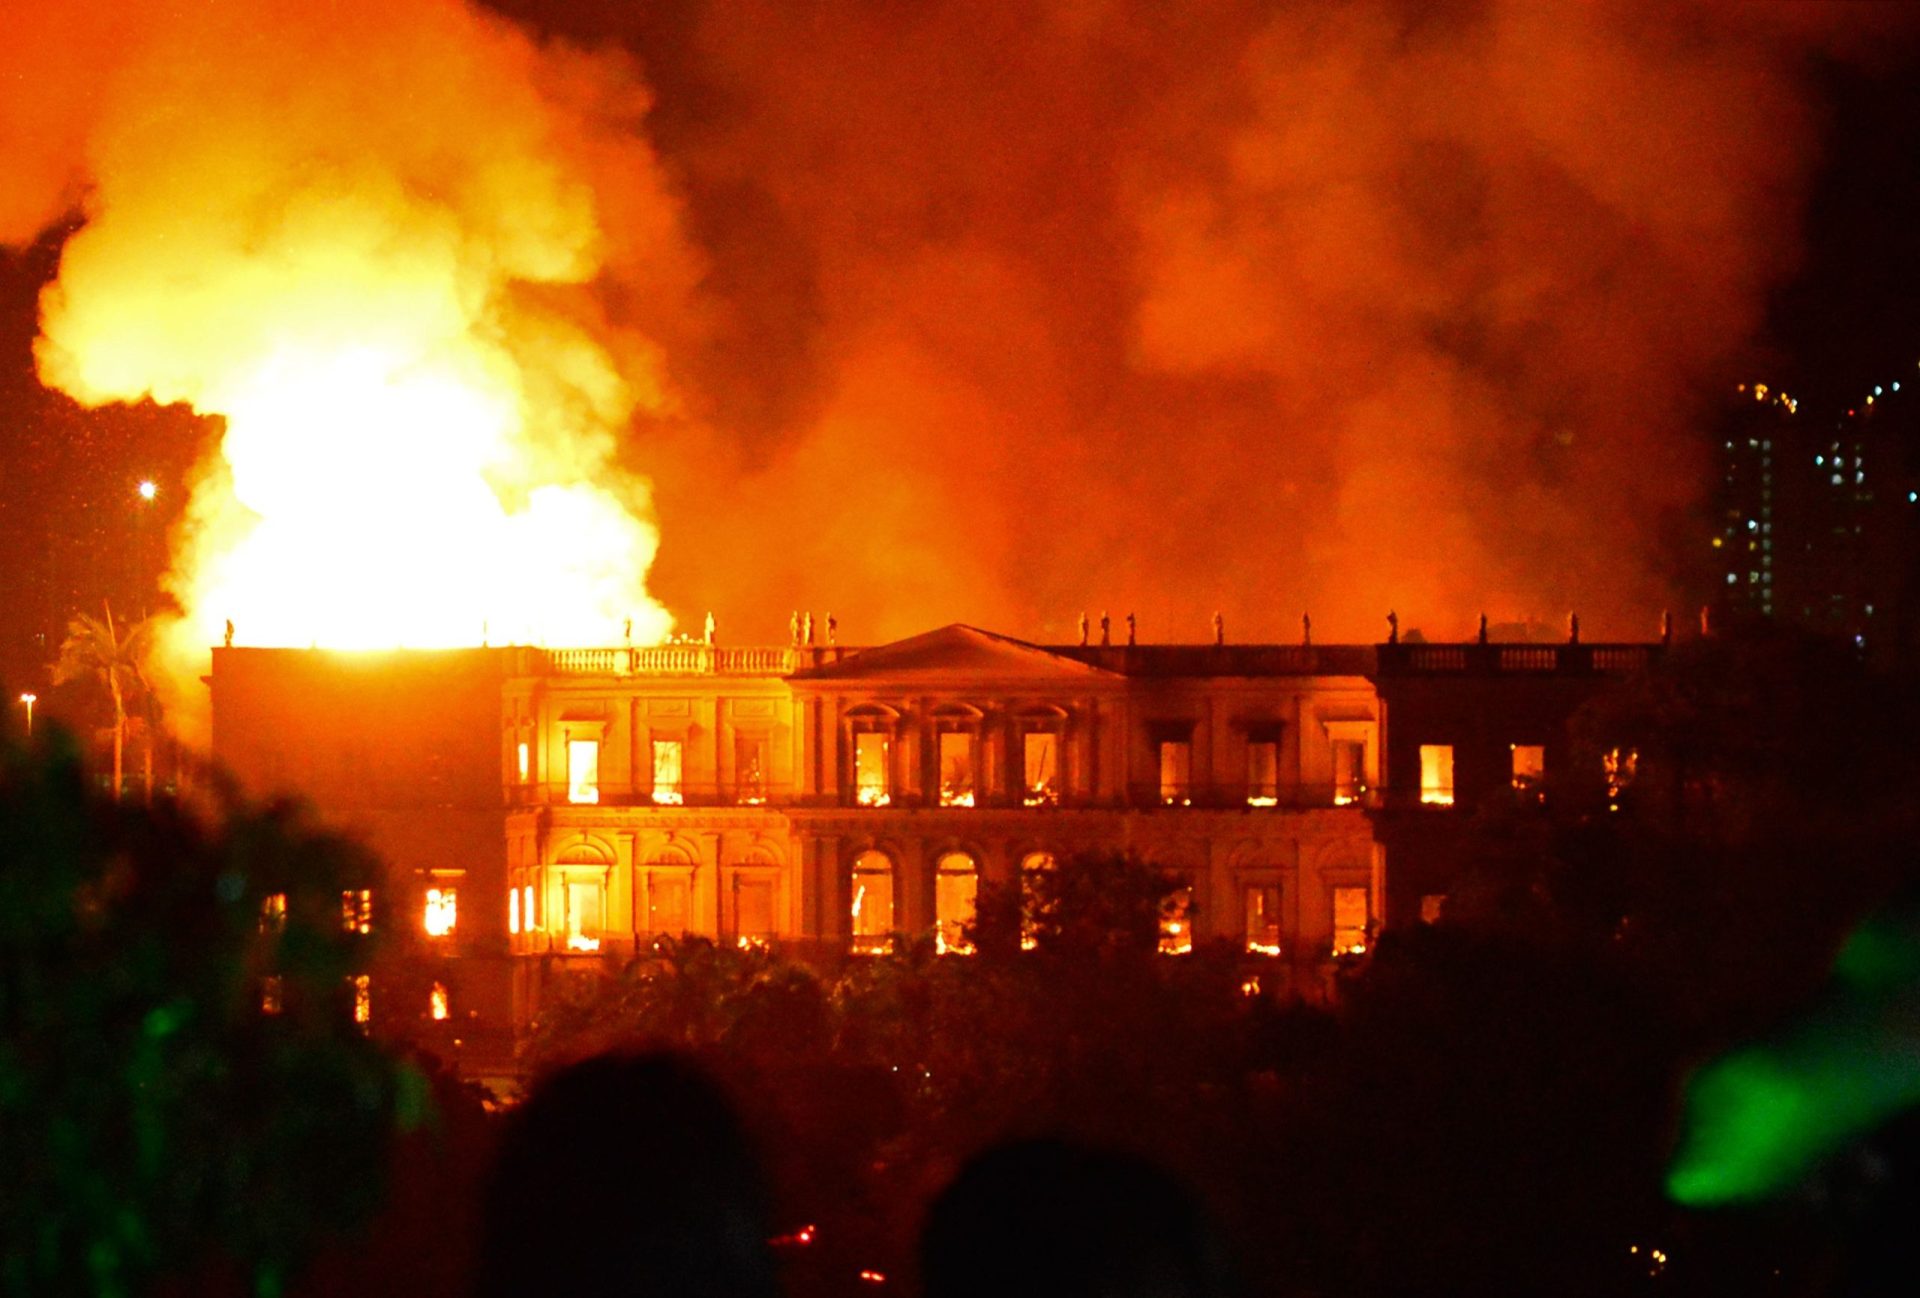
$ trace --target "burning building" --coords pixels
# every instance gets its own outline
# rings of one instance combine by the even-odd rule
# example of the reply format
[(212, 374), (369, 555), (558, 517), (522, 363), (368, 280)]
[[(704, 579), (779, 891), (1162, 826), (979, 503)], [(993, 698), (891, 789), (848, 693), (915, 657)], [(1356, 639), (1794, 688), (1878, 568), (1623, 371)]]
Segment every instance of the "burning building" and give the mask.
[(1565, 720), (1605, 680), (1647, 665), (1652, 645), (1510, 644), (1034, 644), (958, 624), (892, 643), (858, 648), (811, 642), (749, 648), (699, 641), (598, 649), (486, 648), (373, 652), (217, 647), (210, 680), (215, 754), (253, 793), (299, 792), (332, 822), (365, 835), (392, 867), (372, 914), (410, 934), (434, 969), (422, 1004), (383, 1004), (375, 988), (373, 1014), (396, 1024), (447, 1019), (463, 1041), (503, 1043), (535, 1016), (556, 970), (628, 957), (665, 933), (774, 945), (817, 960), (860, 956), (924, 937), (959, 955), (978, 890), (1082, 850), (1131, 849), (1191, 877), (1189, 904), (1166, 923), (1164, 950), (1223, 940), (1310, 983), (1333, 955), (1366, 949), (1379, 930), (1433, 918), (1457, 869), (1462, 810), (1510, 787), (1529, 797), (1567, 761)]

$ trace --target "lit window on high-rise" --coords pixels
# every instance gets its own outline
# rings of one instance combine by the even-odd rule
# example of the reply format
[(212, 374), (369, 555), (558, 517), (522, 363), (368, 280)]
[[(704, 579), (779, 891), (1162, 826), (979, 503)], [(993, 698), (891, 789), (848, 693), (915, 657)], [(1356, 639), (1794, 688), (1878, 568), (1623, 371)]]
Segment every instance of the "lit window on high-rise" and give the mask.
[(530, 745), (526, 740), (522, 740), (517, 743), (516, 750), (516, 765), (518, 781), (524, 784), (530, 780)]
[(353, 1021), (360, 1026), (363, 1032), (370, 1030), (371, 1020), (371, 984), (369, 974), (353, 975), (349, 980), (353, 991)]
[(431, 986), (429, 997), (429, 1014), (432, 1021), (446, 1021), (450, 1015), (450, 1006), (448, 990), (444, 984), (436, 981)]
[(600, 745), (596, 739), (578, 739), (568, 741), (568, 802), (579, 804), (593, 804), (599, 801), (599, 775), (598, 768)]
[(368, 889), (345, 890), (342, 894), (342, 913), (343, 927), (346, 931), (362, 934), (370, 934), (372, 926), (372, 891)]

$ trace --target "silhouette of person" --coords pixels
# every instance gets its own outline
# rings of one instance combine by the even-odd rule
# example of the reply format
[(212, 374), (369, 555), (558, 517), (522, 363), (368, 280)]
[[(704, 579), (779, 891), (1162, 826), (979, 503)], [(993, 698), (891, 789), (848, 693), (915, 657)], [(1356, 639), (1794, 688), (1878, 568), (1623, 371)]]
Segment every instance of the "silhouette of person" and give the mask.
[(1020, 1295), (1047, 1295), (1051, 1298), (1196, 1298), (1229, 1293), (1227, 1269), (1200, 1204), (1179, 1182), (1153, 1165), (1125, 1155), (1047, 1139), (1007, 1144), (973, 1158), (932, 1206), (921, 1239), (922, 1284), (926, 1298), (1007, 1298)]
[(687, 1062), (669, 1053), (601, 1056), (576, 1064), (548, 1079), (507, 1120), (485, 1193), (474, 1290), (478, 1298), (513, 1296), (714, 1295), (773, 1298), (777, 1291), (767, 1246), (767, 1214), (759, 1167), (732, 1106), (714, 1083)]

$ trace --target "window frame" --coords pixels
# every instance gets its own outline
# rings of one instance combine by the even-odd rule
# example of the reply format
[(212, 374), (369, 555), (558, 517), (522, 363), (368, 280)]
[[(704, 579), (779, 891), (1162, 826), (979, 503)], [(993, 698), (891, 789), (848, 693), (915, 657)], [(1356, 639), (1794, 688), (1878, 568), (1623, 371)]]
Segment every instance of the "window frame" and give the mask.
[[(850, 951), (856, 955), (886, 955), (894, 952), (900, 879), (899, 865), (890, 852), (874, 847), (857, 852), (848, 865), (849, 890), (847, 907)], [(862, 875), (886, 879), (887, 916), (883, 930), (870, 923), (863, 927), (862, 918), (867, 901)], [(885, 868), (863, 867), (863, 862), (883, 862)]]
[[(979, 854), (963, 847), (951, 847), (939, 853), (934, 862), (934, 929), (936, 952), (940, 954), (972, 955), (976, 949), (964, 937), (964, 926), (976, 920), (981, 870)], [(965, 879), (966, 914), (962, 917), (948, 916), (948, 900), (958, 889), (958, 881)], [(965, 862), (964, 870), (951, 865), (956, 861)], [(949, 883), (956, 884), (954, 888), (942, 887)]]

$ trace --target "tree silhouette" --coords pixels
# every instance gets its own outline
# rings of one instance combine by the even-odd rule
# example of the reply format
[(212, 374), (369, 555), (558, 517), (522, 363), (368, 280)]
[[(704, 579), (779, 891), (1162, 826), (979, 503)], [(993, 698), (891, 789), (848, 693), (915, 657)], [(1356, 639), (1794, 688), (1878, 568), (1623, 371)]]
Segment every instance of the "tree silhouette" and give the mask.
[(0, 747), (0, 1168), (0, 1290), (11, 1294), (144, 1292), (166, 1277), (194, 1292), (278, 1293), (328, 1233), (363, 1220), (378, 1206), (395, 1133), (424, 1119), (430, 1100), (422, 1074), (395, 1061), (354, 1024), (355, 976), (371, 968), (378, 937), (347, 931), (341, 921), (343, 892), (373, 885), (380, 867), (362, 848), (314, 830), (289, 806), (252, 808), (230, 799), (216, 822), (172, 801), (147, 810), (91, 793), (74, 743), (57, 730), (38, 737), (34, 751)]
[[(116, 624), (109, 605), (103, 602), (103, 619), (77, 613), (69, 622), (54, 674), (55, 685), (78, 681), (96, 683), (105, 690), (113, 709), (112, 789), (116, 799), (122, 796), (124, 748), (133, 709), (143, 707), (150, 694), (144, 674), (144, 663), (152, 642), (153, 630), (151, 619)], [(152, 793), (151, 761), (152, 729), (149, 723), (145, 728), (149, 757), (147, 793), (149, 801)]]

